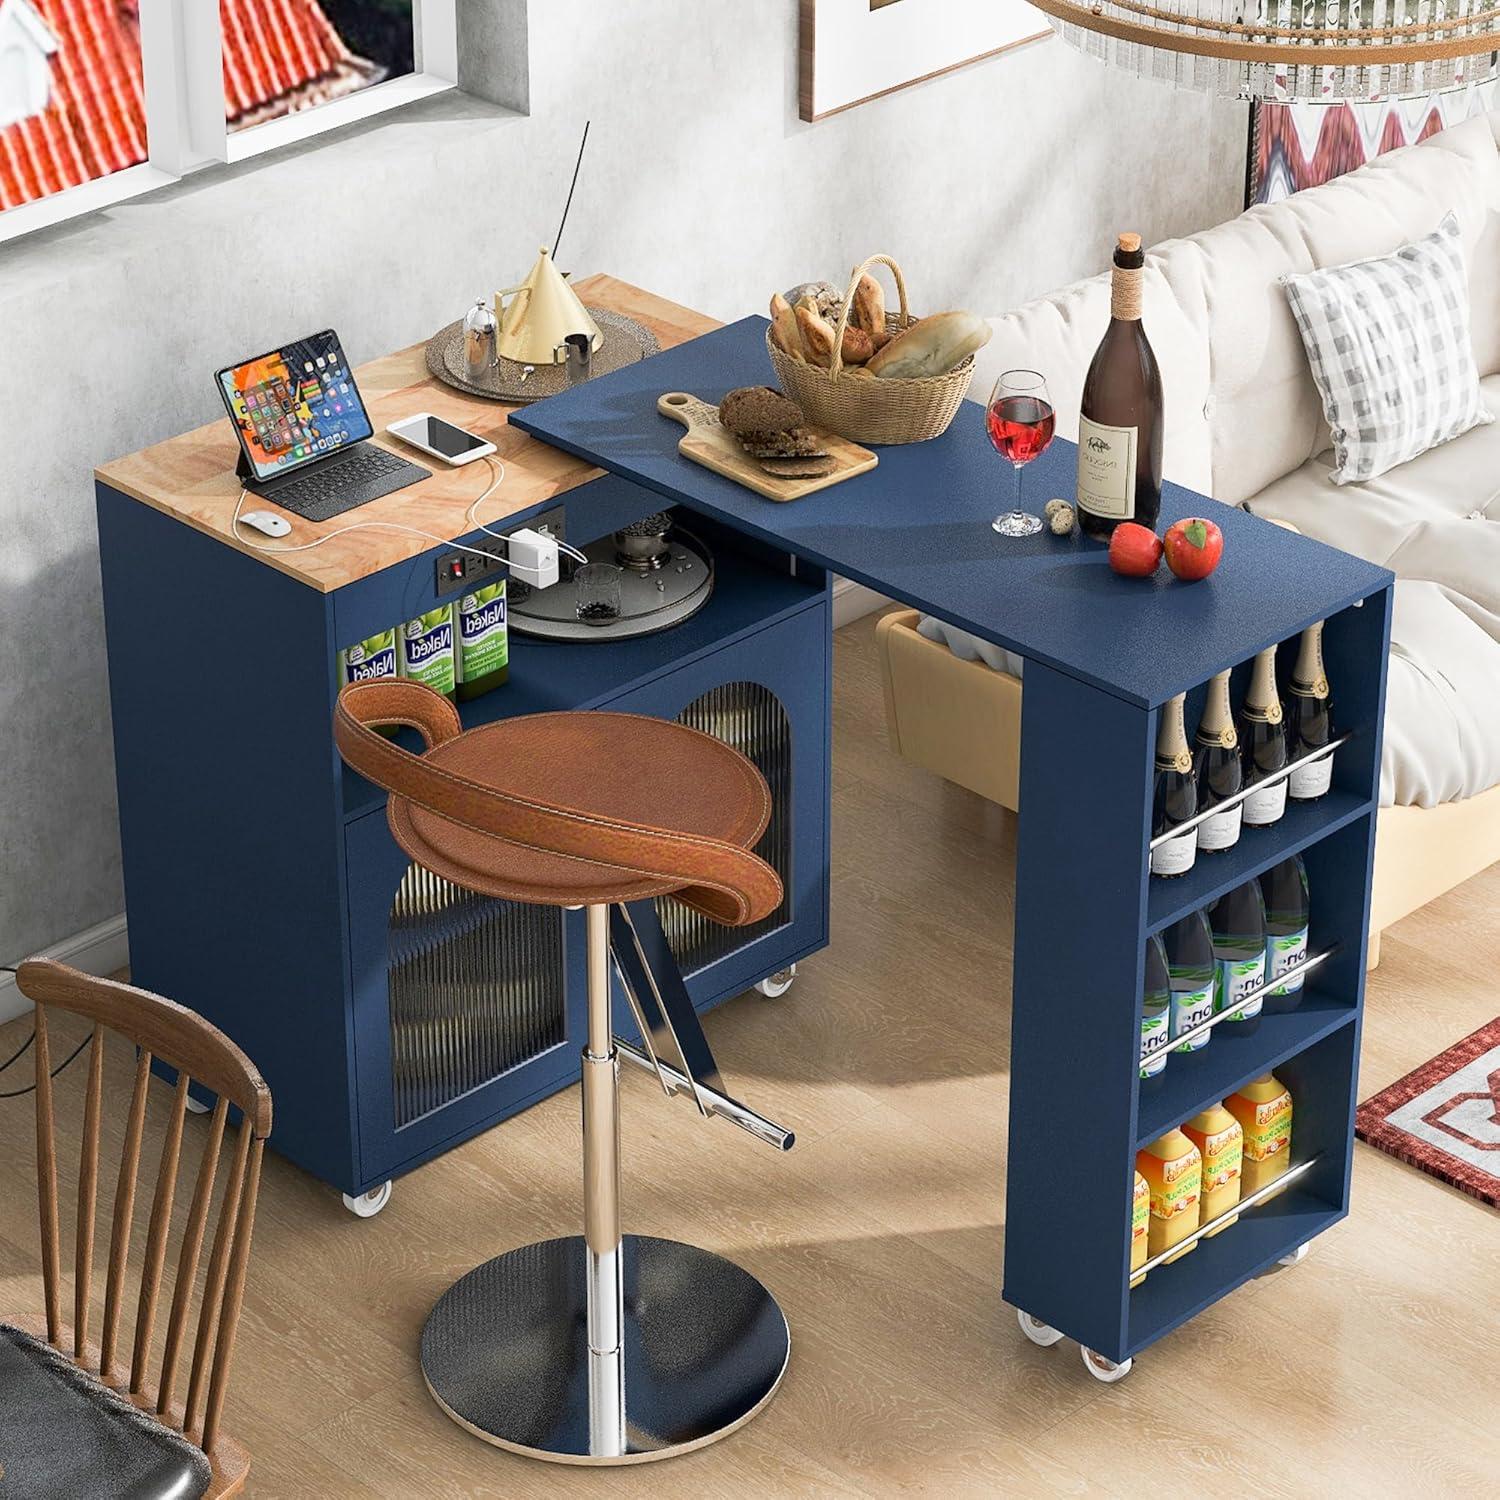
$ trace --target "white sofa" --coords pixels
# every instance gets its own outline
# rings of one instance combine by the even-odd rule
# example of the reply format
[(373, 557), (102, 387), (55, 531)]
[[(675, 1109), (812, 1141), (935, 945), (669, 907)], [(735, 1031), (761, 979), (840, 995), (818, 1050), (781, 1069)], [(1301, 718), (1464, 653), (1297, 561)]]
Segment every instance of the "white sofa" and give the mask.
[[(1331, 437), (1279, 276), (1377, 255), (1431, 232), (1450, 208), (1459, 217), (1469, 272), (1473, 344), (1486, 403), (1500, 416), (1500, 118), (1500, 112), (1465, 122), (1411, 148), (1391, 153), (1344, 177), (1151, 252), (1145, 274), (1144, 320), (1161, 368), (1166, 404), (1166, 477), (1377, 562), (1396, 573), (1371, 949), (1374, 962), (1381, 928), (1500, 857), (1500, 422), (1481, 427), (1371, 482), (1340, 487), (1331, 483)], [(997, 714), (1013, 740), (1018, 689), (996, 699), (994, 682), (1009, 664), (929, 622), (898, 614), (884, 619), (880, 633), (891, 735), (901, 753), (1013, 807), (1013, 746), (987, 768), (971, 740), (997, 733)], [(1083, 378), (1108, 316), (1108, 282), (1103, 276), (1080, 282), (997, 319), (971, 389), (979, 396), (1006, 366), (1028, 365), (1046, 373), (1063, 435), (1074, 437)]]

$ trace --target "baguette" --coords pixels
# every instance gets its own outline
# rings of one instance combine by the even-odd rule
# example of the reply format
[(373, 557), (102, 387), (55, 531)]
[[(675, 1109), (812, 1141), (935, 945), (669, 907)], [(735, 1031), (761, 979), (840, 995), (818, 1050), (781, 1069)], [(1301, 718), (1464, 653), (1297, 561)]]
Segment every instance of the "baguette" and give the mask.
[(802, 343), (792, 305), (779, 293), (774, 293), (770, 301), (771, 333), (772, 340), (786, 355), (799, 361), (803, 360)]
[(810, 363), (826, 368), (831, 366), (836, 330), (803, 300), (794, 310), (805, 359)]
[(965, 311), (951, 311), (925, 317), (894, 337), (873, 356), (866, 367), (874, 375), (885, 378), (924, 378), (945, 374), (989, 341), (993, 330), (984, 319)]

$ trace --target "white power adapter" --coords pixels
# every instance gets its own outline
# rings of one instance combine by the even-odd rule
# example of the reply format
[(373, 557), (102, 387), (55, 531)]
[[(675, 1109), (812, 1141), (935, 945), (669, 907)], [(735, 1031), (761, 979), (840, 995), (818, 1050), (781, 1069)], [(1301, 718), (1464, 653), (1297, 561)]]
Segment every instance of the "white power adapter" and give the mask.
[(513, 576), (537, 588), (547, 588), (559, 581), (559, 544), (556, 538), (547, 533), (530, 528), (524, 528), (507, 535), (507, 560)]

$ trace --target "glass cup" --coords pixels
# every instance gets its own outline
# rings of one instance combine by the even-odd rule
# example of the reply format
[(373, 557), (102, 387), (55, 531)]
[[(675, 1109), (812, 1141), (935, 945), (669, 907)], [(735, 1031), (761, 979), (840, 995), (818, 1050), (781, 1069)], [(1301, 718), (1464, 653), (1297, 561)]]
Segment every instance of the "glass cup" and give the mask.
[(1054, 433), (1055, 417), (1043, 375), (1033, 370), (1015, 369), (1004, 372), (995, 383), (987, 409), (987, 430), (994, 449), (1013, 466), (1015, 505), (1011, 510), (995, 518), (991, 525), (995, 531), (1008, 537), (1031, 536), (1043, 528), (1041, 518), (1020, 508), (1022, 467), (1047, 449)]
[(595, 626), (609, 625), (619, 618), (621, 611), (621, 598), (622, 568), (610, 563), (587, 563), (578, 567), (573, 574), (576, 614), (580, 622)]

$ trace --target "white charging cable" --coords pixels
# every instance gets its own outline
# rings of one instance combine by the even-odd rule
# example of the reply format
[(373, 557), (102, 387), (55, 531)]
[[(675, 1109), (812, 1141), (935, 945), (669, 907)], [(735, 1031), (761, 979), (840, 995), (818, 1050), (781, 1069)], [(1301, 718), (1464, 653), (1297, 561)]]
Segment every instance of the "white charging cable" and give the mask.
[[(456, 545), (455, 540), (396, 522), (366, 520), (349, 524), (310, 542), (287, 546), (265, 546), (241, 534), (241, 514), (250, 491), (242, 485), (231, 523), (231, 535), (254, 550), (267, 553), (288, 554), (311, 550), (348, 533), (368, 529), (381, 529), (415, 536), (444, 545)], [(491, 481), (468, 508), (465, 518), (465, 531), (475, 529), (508, 544), (510, 538), (477, 521), (477, 510), (489, 499), (504, 480), (506, 467), (503, 461), (487, 456), (482, 460), (490, 467)], [(558, 538), (552, 538), (559, 550), (581, 562), (588, 562), (587, 555)], [(509, 566), (509, 559), (477, 548), (464, 546), (463, 551)]]

